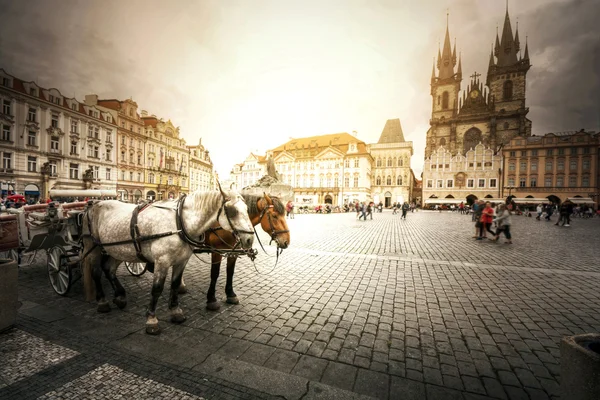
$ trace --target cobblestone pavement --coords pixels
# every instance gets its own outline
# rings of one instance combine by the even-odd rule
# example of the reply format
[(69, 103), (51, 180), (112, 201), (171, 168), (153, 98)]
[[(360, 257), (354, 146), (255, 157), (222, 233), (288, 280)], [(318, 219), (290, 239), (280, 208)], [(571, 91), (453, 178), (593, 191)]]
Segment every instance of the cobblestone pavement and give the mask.
[[(162, 294), (157, 315), (164, 330), (158, 338), (143, 334), (144, 312), (149, 299), (152, 275), (130, 276), (123, 267), (118, 274), (128, 293), (128, 308), (97, 315), (94, 304), (84, 302), (81, 282), (75, 283), (68, 297), (59, 297), (50, 289), (43, 265), (21, 268), (19, 289), (23, 304), (20, 321), (26, 331), (35, 320), (42, 327), (76, 332), (115, 351), (125, 350), (141, 357), (149, 357), (233, 386), (237, 395), (260, 396), (268, 394), (290, 398), (317, 396), (328, 388), (339, 389), (332, 398), (348, 398), (350, 392), (383, 399), (486, 399), (539, 399), (558, 398), (560, 375), (559, 343), (562, 336), (600, 331), (600, 264), (596, 241), (600, 233), (600, 219), (574, 220), (571, 227), (556, 227), (552, 223), (519, 216), (513, 217), (513, 245), (471, 239), (474, 229), (470, 217), (452, 213), (424, 212), (410, 213), (405, 221), (387, 211), (367, 221), (356, 221), (355, 214), (299, 215), (289, 222), (292, 238), (291, 248), (285, 250), (274, 269), (275, 258), (260, 253), (255, 266), (246, 259), (239, 259), (233, 284), (241, 304), (232, 306), (223, 302), (219, 313), (205, 310), (210, 271), (207, 255), (191, 260), (184, 276), (190, 292), (180, 299), (188, 319), (182, 326), (168, 323), (167, 293)], [(94, 368), (127, 368), (109, 361), (94, 364)], [(225, 268), (223, 264), (218, 294), (224, 301)], [(166, 381), (133, 370), (128, 372), (169, 385)], [(201, 390), (185, 389), (184, 393), (212, 398)], [(56, 344), (70, 347), (64, 337)], [(75, 378), (93, 372), (88, 368)], [(60, 384), (51, 390), (65, 390)], [(166, 388), (154, 386), (158, 392)]]

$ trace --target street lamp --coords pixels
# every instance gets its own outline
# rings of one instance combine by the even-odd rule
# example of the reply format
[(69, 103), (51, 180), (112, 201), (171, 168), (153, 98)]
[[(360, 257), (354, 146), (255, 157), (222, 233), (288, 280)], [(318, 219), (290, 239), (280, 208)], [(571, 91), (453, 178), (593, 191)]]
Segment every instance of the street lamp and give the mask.
[(517, 188), (513, 186), (508, 186), (504, 188), (507, 189), (508, 189), (509, 193), (507, 198), (510, 198), (511, 196), (512, 189), (513, 190)]

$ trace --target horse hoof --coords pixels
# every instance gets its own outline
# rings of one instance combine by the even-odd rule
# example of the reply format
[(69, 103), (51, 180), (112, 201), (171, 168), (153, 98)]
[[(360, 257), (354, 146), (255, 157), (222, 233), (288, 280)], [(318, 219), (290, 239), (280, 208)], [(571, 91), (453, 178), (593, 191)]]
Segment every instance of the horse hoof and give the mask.
[(161, 332), (161, 330), (159, 326), (157, 325), (147, 325), (145, 330), (147, 334), (152, 335), (159, 335)]
[(178, 294), (184, 294), (188, 293), (187, 287), (183, 285), (179, 285), (181, 286), (178, 289)]
[(119, 309), (123, 309), (126, 307), (127, 303), (128, 302), (124, 299), (119, 298), (115, 298), (114, 297), (113, 302)]
[(103, 303), (99, 303), (97, 307), (97, 312), (100, 313), (107, 313), (111, 311), (111, 308), (109, 303), (107, 302)]
[(186, 321), (187, 317), (186, 317), (182, 314), (175, 314), (171, 316), (171, 322), (173, 323), (180, 324)]
[(227, 302), (228, 304), (232, 304), (236, 305), (239, 304), (239, 300), (238, 300), (237, 296), (232, 296), (234, 297), (227, 297), (226, 303)]
[(218, 301), (213, 301), (215, 302), (208, 302), (206, 306), (207, 310), (212, 311), (217, 311), (220, 309), (220, 305)]

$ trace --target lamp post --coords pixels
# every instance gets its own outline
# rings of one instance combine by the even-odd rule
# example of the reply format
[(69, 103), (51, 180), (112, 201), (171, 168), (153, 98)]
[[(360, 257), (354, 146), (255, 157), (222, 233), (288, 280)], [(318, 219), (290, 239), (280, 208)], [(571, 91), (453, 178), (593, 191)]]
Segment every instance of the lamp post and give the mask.
[(508, 186), (504, 188), (507, 189), (508, 189), (509, 193), (507, 198), (508, 200), (511, 196), (512, 189), (513, 190), (517, 188), (513, 186)]

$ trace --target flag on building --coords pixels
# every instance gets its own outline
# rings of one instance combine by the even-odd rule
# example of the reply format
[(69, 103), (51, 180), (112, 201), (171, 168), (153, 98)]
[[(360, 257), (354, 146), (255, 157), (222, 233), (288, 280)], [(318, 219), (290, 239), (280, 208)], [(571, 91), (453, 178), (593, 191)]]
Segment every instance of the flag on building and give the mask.
[(163, 150), (164, 149), (160, 148), (160, 162), (159, 167), (162, 168), (163, 158)]

